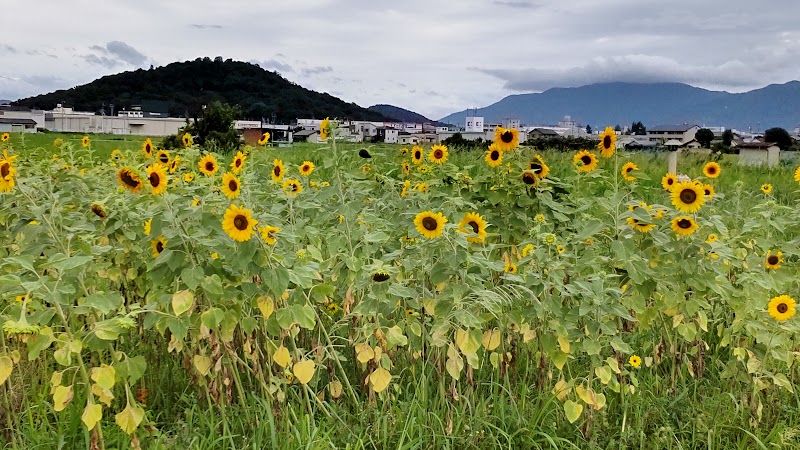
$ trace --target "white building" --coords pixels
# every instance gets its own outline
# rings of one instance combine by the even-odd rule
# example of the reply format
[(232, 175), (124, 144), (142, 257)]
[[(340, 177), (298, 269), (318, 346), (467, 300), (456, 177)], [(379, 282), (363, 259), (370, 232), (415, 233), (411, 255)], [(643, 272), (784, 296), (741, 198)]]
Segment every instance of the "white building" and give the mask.
[(682, 124), (684, 125), (661, 125), (653, 127), (647, 129), (647, 136), (650, 141), (664, 143), (670, 140), (677, 140), (683, 143), (688, 142), (695, 138), (695, 134), (701, 128), (696, 125)]
[(739, 151), (739, 160), (741, 165), (765, 165), (769, 167), (776, 167), (780, 161), (780, 149), (775, 143), (753, 142), (745, 143), (734, 144)]

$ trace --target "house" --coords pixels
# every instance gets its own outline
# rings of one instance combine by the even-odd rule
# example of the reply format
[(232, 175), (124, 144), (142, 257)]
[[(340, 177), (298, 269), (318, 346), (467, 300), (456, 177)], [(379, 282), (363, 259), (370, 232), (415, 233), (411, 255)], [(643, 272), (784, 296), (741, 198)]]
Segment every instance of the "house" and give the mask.
[(415, 134), (405, 133), (407, 132), (401, 132), (398, 136), (398, 143), (402, 145), (419, 145), (419, 136)]
[(518, 119), (512, 118), (504, 118), (502, 121), (502, 127), (508, 129), (520, 129), (521, 123), (522, 122)]
[(24, 107), (6, 105), (0, 106), (0, 118), (4, 122), (0, 127), (0, 132), (36, 132), (38, 128), (45, 128), (45, 112), (42, 110), (34, 110)]
[(23, 119), (7, 118), (0, 116), (0, 132), (29, 133), (37, 133), (36, 123), (33, 119), (27, 118)]
[(696, 125), (682, 124), (684, 125), (659, 125), (647, 129), (647, 136), (650, 141), (665, 143), (670, 140), (677, 140), (682, 144), (690, 141), (695, 138), (695, 134), (701, 128)]
[(636, 150), (655, 150), (659, 145), (658, 143), (649, 141), (645, 136), (627, 135), (623, 135), (618, 138), (616, 143), (617, 149)]
[(739, 162), (743, 165), (766, 165), (769, 167), (775, 167), (780, 161), (780, 149), (777, 144), (765, 142), (744, 142), (742, 143), (736, 143), (735, 147), (739, 152)]
[(535, 128), (527, 133), (528, 139), (545, 138), (549, 138), (560, 137), (561, 135), (553, 129), (543, 128)]
[[(302, 130), (294, 132), (293, 135), (295, 141), (302, 142), (308, 141), (309, 142), (319, 142), (319, 131), (310, 129), (302, 129)], [(316, 135), (317, 139), (309, 139), (312, 135)]]
[(398, 143), (398, 137), (400, 132), (398, 129), (387, 127), (376, 127), (376, 133), (375, 137), (379, 142), (390, 143)]

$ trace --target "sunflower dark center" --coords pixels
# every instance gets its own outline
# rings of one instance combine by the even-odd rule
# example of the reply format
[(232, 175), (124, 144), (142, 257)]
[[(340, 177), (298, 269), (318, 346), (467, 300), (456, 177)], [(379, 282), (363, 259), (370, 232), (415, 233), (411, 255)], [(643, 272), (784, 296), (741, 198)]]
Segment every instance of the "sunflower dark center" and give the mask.
[(106, 213), (104, 211), (99, 205), (93, 205), (91, 209), (97, 216), (101, 218), (105, 218), (106, 217)]
[(707, 170), (708, 173), (711, 174), (715, 174), (716, 172), (716, 168), (714, 166), (710, 166)]
[(159, 156), (159, 160), (160, 162), (165, 164), (169, 162), (169, 158), (168, 155), (164, 154), (162, 154)]
[(158, 187), (160, 183), (160, 176), (158, 173), (154, 172), (150, 174), (148, 178), (150, 183), (152, 187)]
[(779, 313), (784, 314), (787, 312), (789, 308), (787, 304), (785, 303), (781, 303), (777, 305), (777, 308), (776, 308)]
[(228, 186), (229, 190), (235, 192), (238, 190), (238, 183), (234, 180), (230, 180)]
[(438, 160), (438, 159), (442, 159), (443, 155), (443, 154), (442, 150), (438, 149), (434, 151), (434, 158)]
[(585, 165), (590, 165), (592, 161), (591, 157), (589, 155), (585, 155), (580, 158), (581, 162)]
[(625, 169), (626, 173), (631, 173), (629, 172), (633, 171), (633, 167), (629, 167), (631, 166), (628, 167)]
[(160, 242), (157, 242), (156, 247), (157, 252), (159, 253), (163, 252), (164, 248), (164, 244), (162, 241), (158, 241)]
[(502, 142), (508, 144), (512, 142), (513, 140), (513, 133), (509, 131), (505, 131), (505, 132), (501, 134), (500, 138)]
[(298, 185), (296, 183), (292, 183), (290, 186), (292, 191), (295, 192), (298, 190)]
[(281, 174), (281, 170), (280, 166), (275, 165), (273, 169), (273, 174), (277, 177), (279, 177)]
[(235, 167), (239, 168), (242, 164), (242, 160), (240, 159), (236, 159), (235, 163)]
[(523, 173), (523, 181), (525, 184), (532, 185), (536, 183), (536, 179), (535, 176), (529, 173), (525, 173), (524, 175)]
[(472, 227), (474, 233), (479, 233), (480, 229), (479, 225), (474, 221), (470, 221), (469, 223), (468, 221), (468, 225)]
[(530, 164), (530, 170), (537, 174), (541, 173), (543, 169), (543, 166), (540, 164), (535, 162)]
[(490, 153), (490, 158), (492, 161), (496, 161), (498, 160), (500, 156), (499, 151), (495, 150)]
[(378, 282), (382, 282), (386, 281), (390, 278), (389, 274), (378, 272), (380, 273), (375, 273), (372, 278), (373, 278), (373, 281)]
[(308, 165), (304, 165), (301, 170), (304, 172), (308, 172), (310, 169), (310, 167)]
[(135, 179), (129, 171), (123, 171), (120, 177), (123, 183), (127, 185), (132, 187), (136, 187), (139, 186), (139, 180)]
[(711, 194), (711, 193), (709, 189), (705, 189), (704, 191), (706, 196), (710, 196)]
[(422, 227), (429, 231), (433, 231), (437, 230), (438, 226), (438, 221), (432, 217), (426, 217), (422, 219)]
[(691, 228), (692, 224), (691, 220), (685, 219), (681, 219), (677, 222), (677, 226), (682, 229), (687, 229)]
[(214, 171), (215, 167), (214, 163), (210, 161), (207, 161), (205, 165), (205, 169), (209, 172)]
[(672, 178), (668, 178), (667, 180), (667, 184), (670, 185), (674, 184), (675, 180)]
[(770, 255), (767, 260), (770, 265), (777, 265), (779, 262), (779, 257), (776, 255)]
[(686, 204), (693, 204), (697, 199), (697, 193), (692, 189), (684, 189), (680, 192), (679, 197), (682, 202)]
[(4, 180), (10, 173), (10, 164), (11, 163), (5, 162), (0, 166), (0, 175)]
[(611, 137), (609, 136), (604, 136), (603, 141), (603, 146), (605, 149), (609, 149), (611, 146)]
[(146, 144), (145, 149), (146, 153), (150, 153), (152, 150), (152, 148), (150, 144)]
[(421, 159), (421, 152), (417, 151), (414, 154), (414, 158), (418, 160)]
[(240, 214), (235, 217), (233, 221), (234, 226), (237, 230), (242, 231), (246, 230), (248, 227), (249, 222), (246, 216)]

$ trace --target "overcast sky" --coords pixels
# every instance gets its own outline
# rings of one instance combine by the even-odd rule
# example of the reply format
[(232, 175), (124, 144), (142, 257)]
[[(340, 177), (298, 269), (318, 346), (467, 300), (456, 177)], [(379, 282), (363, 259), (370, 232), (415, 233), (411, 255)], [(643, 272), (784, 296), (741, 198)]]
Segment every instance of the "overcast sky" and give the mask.
[(510, 94), (610, 81), (676, 81), (706, 88), (739, 92), (800, 78), (800, 1), (772, 0), (759, 3), (749, 0), (438, 0), (381, 1), (377, 0), (168, 0), (39, 0), (3, 0), (0, 36), (0, 98), (14, 99), (86, 83), (102, 75), (207, 56), (255, 62), (305, 87), (328, 93), (364, 106), (386, 103), (410, 109), (436, 119), (458, 110), (489, 105)]

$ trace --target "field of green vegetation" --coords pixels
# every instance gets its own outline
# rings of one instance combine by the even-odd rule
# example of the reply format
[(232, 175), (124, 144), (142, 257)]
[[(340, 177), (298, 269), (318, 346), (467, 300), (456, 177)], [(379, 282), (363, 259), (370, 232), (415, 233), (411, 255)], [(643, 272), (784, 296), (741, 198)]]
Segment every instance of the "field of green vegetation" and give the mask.
[(588, 449), (792, 448), (800, 446), (800, 398), (796, 395), (799, 321), (794, 314), (800, 287), (800, 191), (794, 167), (739, 167), (736, 155), (682, 156), (676, 177), (669, 176), (664, 154), (627, 153), (594, 147), (571, 154), (521, 146), (502, 129), (492, 147), (481, 149), (330, 143), (287, 148), (243, 147), (241, 153), (211, 154), (195, 145), (161, 156), (142, 139), (93, 135), (84, 149), (80, 135), (37, 134), (0, 143), (0, 241), (0, 448), (181, 449), (408, 449), (563, 448)]

